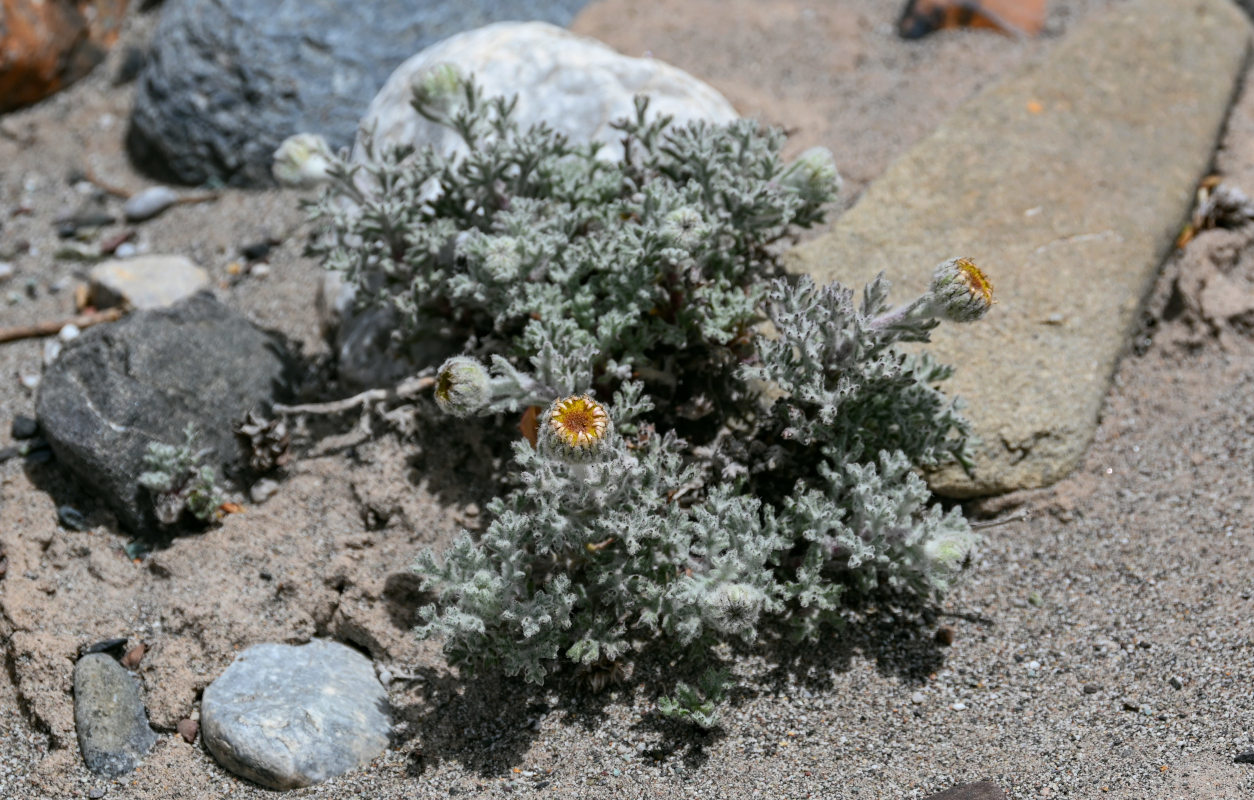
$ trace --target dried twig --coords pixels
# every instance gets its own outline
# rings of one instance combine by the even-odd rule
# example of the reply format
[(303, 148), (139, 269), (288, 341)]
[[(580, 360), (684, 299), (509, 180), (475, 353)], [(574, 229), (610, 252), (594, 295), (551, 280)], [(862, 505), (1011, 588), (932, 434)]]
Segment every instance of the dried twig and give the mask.
[(64, 326), (72, 324), (81, 329), (101, 323), (114, 321), (120, 318), (126, 312), (121, 308), (111, 308), (103, 310), (91, 312), (67, 319), (37, 323), (29, 325), (0, 328), (0, 343), (47, 336), (56, 335)]
[[(83, 170), (83, 177), (90, 183), (106, 193), (124, 199), (129, 199), (139, 193), (115, 184), (108, 183), (97, 175), (89, 164)], [(180, 195), (174, 202), (175, 205), (193, 204), (214, 201), (219, 198), (219, 194), (215, 192), (205, 192), (197, 194)]]
[(276, 414), (312, 414), (325, 415), (341, 413), (369, 403), (410, 399), (414, 398), (432, 387), (436, 379), (431, 376), (410, 377), (394, 387), (367, 390), (351, 397), (331, 402), (294, 405), (277, 404), (272, 408)]

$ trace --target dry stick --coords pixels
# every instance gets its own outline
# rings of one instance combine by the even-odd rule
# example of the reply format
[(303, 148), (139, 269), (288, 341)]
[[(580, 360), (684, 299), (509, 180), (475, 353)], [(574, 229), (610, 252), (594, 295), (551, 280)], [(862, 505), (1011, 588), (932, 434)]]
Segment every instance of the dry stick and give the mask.
[[(83, 169), (83, 174), (87, 181), (106, 193), (124, 199), (129, 199), (137, 193), (117, 185), (108, 183), (99, 177), (94, 171), (90, 165)], [(177, 205), (216, 201), (220, 195), (213, 192), (199, 194), (180, 196), (173, 202)]]
[(80, 315), (66, 320), (44, 322), (28, 325), (0, 329), (0, 343), (33, 338), (55, 335), (65, 326), (72, 324), (81, 329), (101, 323), (116, 321), (124, 314), (124, 310), (120, 308), (111, 308)]
[(435, 378), (430, 376), (408, 378), (395, 387), (367, 390), (351, 397), (332, 402), (295, 405), (276, 404), (272, 407), (276, 414), (337, 414), (371, 402), (414, 398), (434, 386)]

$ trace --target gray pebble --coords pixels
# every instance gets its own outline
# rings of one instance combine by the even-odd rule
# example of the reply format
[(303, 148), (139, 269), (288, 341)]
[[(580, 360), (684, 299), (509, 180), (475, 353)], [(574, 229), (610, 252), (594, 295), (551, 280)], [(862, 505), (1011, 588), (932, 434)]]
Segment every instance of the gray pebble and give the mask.
[(38, 433), (38, 424), (36, 420), (30, 417), (22, 415), (14, 416), (11, 425), (11, 436), (16, 440), (23, 440), (32, 438)]
[(117, 661), (104, 653), (92, 653), (81, 658), (75, 666), (73, 676), (75, 721), (81, 753), (86, 764), (93, 772), (108, 777), (116, 777), (133, 771), (156, 742), (156, 736), (149, 726), (137, 682)]
[(1243, 764), (1254, 764), (1254, 750), (1250, 750), (1245, 752), (1244, 752), (1235, 757), (1234, 763)]
[(387, 747), (390, 730), (388, 700), (369, 659), (351, 648), (333, 641), (315, 640), (303, 646), (293, 646), (271, 643), (256, 645), (241, 653), (226, 671), (204, 691), (201, 707), (201, 735), (208, 751), (227, 770), (271, 789), (289, 789), (315, 784), (371, 761)]
[(169, 208), (179, 200), (179, 194), (165, 186), (154, 186), (139, 192), (128, 199), (122, 208), (127, 221), (138, 222), (153, 218)]
[(255, 504), (259, 504), (263, 503), (275, 494), (279, 488), (278, 482), (267, 478), (263, 478), (254, 483), (249, 491), (250, 497)]
[(1174, 675), (1169, 678), (1168, 682), (1173, 687), (1171, 688), (1178, 690), (1183, 689), (1184, 684), (1183, 680), (1179, 677)]
[(63, 505), (57, 508), (58, 520), (62, 526), (70, 530), (77, 531), (84, 531), (89, 529), (90, 525), (85, 517), (81, 512), (69, 505)]

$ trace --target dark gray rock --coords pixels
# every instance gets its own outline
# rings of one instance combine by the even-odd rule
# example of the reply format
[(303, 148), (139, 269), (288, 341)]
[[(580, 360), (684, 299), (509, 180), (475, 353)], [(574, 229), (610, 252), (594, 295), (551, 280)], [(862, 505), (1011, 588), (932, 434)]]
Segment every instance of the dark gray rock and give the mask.
[(35, 419), (24, 415), (18, 415), (13, 418), (10, 428), (11, 435), (14, 439), (21, 440), (33, 438), (38, 432), (38, 424)]
[(272, 403), (287, 398), (287, 362), (281, 342), (204, 292), (168, 308), (134, 312), (117, 323), (95, 326), (70, 343), (44, 374), (36, 406), (39, 423), (57, 458), (109, 504), (127, 529), (142, 534), (157, 530), (151, 500), (137, 484), (150, 442), (182, 445), (187, 424), (194, 424), (201, 447), (213, 449), (207, 459), (225, 479), (241, 475), (248, 456), (233, 429), (250, 411), (267, 412)]
[(84, 656), (76, 663), (73, 674), (75, 722), (81, 754), (89, 769), (105, 777), (116, 777), (134, 770), (156, 741), (156, 736), (149, 726), (137, 682), (115, 659), (103, 653), (93, 653)]
[(361, 113), (395, 67), (422, 48), (458, 32), (501, 20), (531, 19), (566, 25), (587, 0), (463, 0), (455, 3), (426, 0), (395, 0), (365, 14), (353, 0), (284, 0), (262, 3), (251, 0), (172, 0), (164, 7), (146, 65), (139, 79), (127, 147), (138, 165), (163, 180), (195, 184), (214, 179), (241, 186), (269, 185), (272, 153), (287, 136), (302, 132), (321, 133), (334, 148), (351, 146)]
[(199, 731), (208, 750), (225, 769), (267, 787), (282, 790), (312, 785), (369, 762), (387, 747), (390, 728), (387, 696), (369, 660), (355, 650), (333, 641), (315, 640), (305, 645), (259, 644), (245, 650), (203, 693)]

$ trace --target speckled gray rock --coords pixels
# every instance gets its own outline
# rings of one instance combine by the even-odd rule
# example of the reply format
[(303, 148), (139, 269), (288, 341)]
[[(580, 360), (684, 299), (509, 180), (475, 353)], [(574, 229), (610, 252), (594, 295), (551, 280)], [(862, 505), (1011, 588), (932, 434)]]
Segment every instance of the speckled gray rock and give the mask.
[(112, 657), (103, 653), (93, 653), (83, 657), (76, 663), (73, 674), (75, 723), (81, 754), (89, 769), (105, 777), (116, 777), (134, 770), (155, 743), (156, 736), (149, 726), (137, 681)]
[(236, 774), (272, 789), (292, 789), (317, 783), (369, 762), (387, 748), (390, 726), (387, 695), (368, 659), (353, 649), (333, 641), (315, 640), (300, 646), (266, 643), (247, 648), (203, 693), (201, 712), (201, 735), (208, 750), (222, 766)]
[(425, 0), (393, 0), (367, 13), (352, 0), (167, 0), (152, 41), (151, 52), (138, 82), (127, 147), (139, 166), (165, 180), (194, 184), (214, 179), (241, 186), (270, 184), (271, 154), (286, 137), (299, 132), (321, 133), (336, 148), (349, 146), (365, 104), (397, 65), (417, 50), (454, 33), (499, 20), (528, 18), (566, 24), (587, 0), (460, 0), (454, 3)]
[(361, 122), (355, 155), (360, 156), (362, 134), (372, 133), (377, 144), (430, 144), (448, 153), (465, 148), (458, 135), (419, 116), (412, 107), (413, 86), (434, 68), (450, 64), (462, 75), (472, 75), (487, 95), (518, 95), (515, 118), (524, 129), (542, 120), (575, 142), (600, 141), (606, 145), (601, 154), (608, 158), (621, 157), (620, 135), (609, 123), (634, 115), (633, 97), (639, 93), (651, 97), (650, 116), (671, 115), (680, 123), (695, 120), (723, 122), (737, 118), (733, 106), (714, 89), (683, 71), (658, 60), (625, 57), (601, 42), (540, 22), (506, 22), (461, 33), (418, 53), (398, 67), (375, 97)]
[(244, 468), (246, 453), (233, 428), (252, 410), (265, 413), (274, 402), (286, 398), (288, 366), (281, 340), (261, 330), (209, 294), (203, 292), (167, 309), (133, 312), (116, 323), (94, 326), (66, 345), (59, 358), (47, 369), (40, 386), (36, 412), (40, 427), (59, 460), (114, 510), (123, 526), (137, 534), (157, 530), (150, 501), (137, 483), (149, 442), (183, 445), (185, 426), (194, 422), (202, 446), (213, 450), (208, 461), (229, 477)]
[(92, 304), (104, 308), (123, 304), (135, 309), (150, 309), (170, 306), (208, 287), (209, 277), (205, 271), (183, 256), (171, 255), (147, 255), (130, 258), (105, 261), (92, 268), (89, 274), (89, 287)]
[(1097, 14), (1059, 43), (1045, 61), (982, 92), (888, 169), (829, 233), (795, 250), (790, 267), (858, 287), (883, 270), (896, 284), (895, 297), (906, 300), (925, 288), (933, 265), (951, 256), (969, 256), (988, 271), (999, 303), (979, 324), (938, 328), (932, 352), (958, 370), (945, 389), (966, 399), (976, 432), (983, 440), (972, 479), (955, 467), (929, 476), (935, 491), (961, 497), (1048, 485), (1074, 468), (1090, 441), (1116, 363), (1135, 324), (1137, 311), (1193, 202), (1196, 183), (1206, 172), (1248, 50), (1249, 22), (1228, 0), (1135, 0)]

